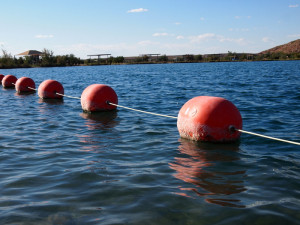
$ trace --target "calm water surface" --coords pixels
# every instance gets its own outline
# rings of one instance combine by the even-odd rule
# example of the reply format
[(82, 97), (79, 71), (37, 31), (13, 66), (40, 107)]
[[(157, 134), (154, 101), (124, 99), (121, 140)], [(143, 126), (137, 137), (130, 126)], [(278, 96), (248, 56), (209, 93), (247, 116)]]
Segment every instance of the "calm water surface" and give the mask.
[[(120, 109), (115, 113), (91, 115), (82, 112), (80, 101), (76, 99), (65, 98), (63, 102), (46, 102), (38, 98), (37, 94), (25, 95), (17, 95), (14, 90), (0, 88), (1, 123), (0, 130), (0, 224), (169, 224), (300, 224), (300, 147), (243, 134), (239, 143), (225, 144), (196, 143), (180, 139), (174, 119), (153, 116)], [(233, 102), (241, 112), (245, 130), (300, 142), (300, 61), (279, 62), (215, 63), (155, 65), (138, 65), (0, 70), (3, 75), (12, 74), (19, 78), (25, 76), (32, 78), (38, 84), (47, 79), (55, 79), (62, 83), (65, 89), (65, 94), (79, 97), (84, 89), (91, 84), (100, 83), (110, 85), (119, 96), (119, 105), (175, 116), (185, 102), (195, 96), (206, 95), (223, 97)]]

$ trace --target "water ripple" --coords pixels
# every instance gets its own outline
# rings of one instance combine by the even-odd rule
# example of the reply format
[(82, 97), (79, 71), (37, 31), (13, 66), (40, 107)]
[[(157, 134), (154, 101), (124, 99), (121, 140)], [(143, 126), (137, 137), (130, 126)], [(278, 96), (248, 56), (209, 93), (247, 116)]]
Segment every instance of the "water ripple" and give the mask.
[[(243, 134), (240, 142), (233, 144), (221, 144), (197, 143), (180, 139), (176, 126), (176, 120), (141, 114), (123, 109), (110, 113), (88, 114), (82, 112), (80, 101), (66, 98), (62, 101), (45, 101), (37, 98), (36, 93), (28, 95), (17, 95), (13, 89), (0, 89), (1, 118), (0, 153), (0, 224), (190, 224), (300, 224), (300, 209), (300, 166), (299, 147)], [(300, 104), (300, 64), (298, 60), (285, 62), (258, 62), (178, 64), (45, 68), (0, 70), (4, 74), (13, 74), (19, 77), (26, 75), (32, 78), (38, 84), (47, 79), (56, 79), (64, 85), (66, 95), (79, 96), (88, 85), (95, 83), (109, 84), (118, 93), (120, 105), (175, 116), (186, 101), (195, 96), (208, 95), (224, 97), (233, 102), (242, 113), (244, 129), (276, 137), (300, 141), (299, 128)]]

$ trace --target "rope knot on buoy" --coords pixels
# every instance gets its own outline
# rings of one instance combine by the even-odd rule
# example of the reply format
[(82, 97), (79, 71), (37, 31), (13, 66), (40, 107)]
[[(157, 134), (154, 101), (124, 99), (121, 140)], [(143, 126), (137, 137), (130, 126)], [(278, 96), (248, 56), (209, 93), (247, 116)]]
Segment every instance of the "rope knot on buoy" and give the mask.
[(234, 127), (236, 126), (230, 125), (228, 128), (231, 133), (237, 132), (237, 129)]

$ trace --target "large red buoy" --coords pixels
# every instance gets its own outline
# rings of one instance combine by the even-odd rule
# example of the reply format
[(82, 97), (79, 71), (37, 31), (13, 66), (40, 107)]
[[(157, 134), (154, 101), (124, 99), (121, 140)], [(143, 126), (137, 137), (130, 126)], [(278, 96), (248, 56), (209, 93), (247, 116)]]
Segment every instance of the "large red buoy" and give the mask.
[(45, 80), (39, 85), (38, 90), (38, 96), (43, 99), (61, 99), (64, 97), (62, 96), (57, 94), (57, 93), (62, 94), (64, 94), (64, 89), (62, 85), (62, 84), (57, 81), (53, 80)]
[(102, 111), (107, 111), (116, 109), (116, 106), (110, 105), (107, 103), (110, 102), (116, 104), (118, 104), (118, 99), (117, 95), (114, 90), (110, 87), (106, 85), (102, 84), (93, 84), (89, 86), (83, 91), (83, 92), (81, 96), (81, 103), (83, 111), (91, 112)]
[(224, 98), (207, 96), (198, 96), (186, 102), (180, 110), (178, 115), (177, 126), (181, 137), (196, 141), (221, 142), (228, 142), (237, 140), (240, 136), (240, 132), (236, 131), (234, 128), (238, 129), (242, 129), (242, 119), (241, 115), (239, 111), (234, 104)]
[(2, 82), (2, 86), (5, 88), (14, 88), (15, 86), (15, 82), (16, 84), (17, 78), (13, 75), (7, 75), (3, 77)]
[[(18, 93), (27, 92), (33, 92), (35, 88), (35, 83), (31, 78), (27, 77), (22, 77), (18, 79), (15, 85), (15, 88)], [(32, 89), (29, 88), (34, 88)]]
[(3, 74), (0, 74), (0, 81), (1, 83), (4, 76)]

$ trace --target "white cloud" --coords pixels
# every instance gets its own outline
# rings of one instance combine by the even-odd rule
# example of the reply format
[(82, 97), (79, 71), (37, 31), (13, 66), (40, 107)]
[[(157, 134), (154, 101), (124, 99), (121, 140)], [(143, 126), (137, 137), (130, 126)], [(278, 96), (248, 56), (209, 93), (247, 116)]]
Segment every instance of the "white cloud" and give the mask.
[(132, 9), (127, 11), (127, 13), (134, 13), (147, 12), (148, 10), (149, 9), (139, 8), (137, 9)]
[(196, 36), (190, 36), (189, 38), (191, 43), (199, 43), (211, 41), (216, 41), (221, 43), (226, 42), (230, 42), (235, 43), (240, 45), (244, 45), (248, 43), (247, 42), (244, 38), (228, 38), (221, 35), (219, 35), (212, 33), (207, 33)]
[(263, 37), (262, 40), (262, 41), (266, 43), (270, 43), (274, 42), (271, 38), (267, 37)]
[(183, 23), (179, 22), (176, 22), (173, 24), (177, 25), (181, 25)]
[(218, 38), (217, 37), (217, 35), (213, 33), (204, 33), (206, 34), (202, 34), (197, 36), (192, 36), (188, 38), (190, 39), (192, 43), (207, 41), (214, 39)]
[(84, 58), (88, 58), (87, 55), (94, 54), (101, 54), (99, 53), (108, 54), (112, 54), (112, 56), (137, 56), (137, 55), (154, 51), (158, 51), (162, 43), (148, 40), (141, 41), (129, 44), (130, 43), (125, 43), (103, 44), (96, 44), (80, 43), (67, 46), (66, 45), (56, 46), (54, 47), (55, 54), (70, 54), (70, 53), (74, 54), (78, 57)]
[(38, 34), (40, 35), (36, 35), (35, 38), (45, 39), (48, 38), (52, 38), (55, 36), (53, 35), (46, 35)]
[(253, 17), (249, 16), (236, 16), (233, 18), (238, 19), (246, 19), (244, 18), (248, 19), (251, 19)]
[(145, 41), (141, 41), (137, 43), (138, 45), (143, 46), (155, 45), (159, 44), (159, 42), (155, 42), (147, 40), (143, 40)]
[(231, 31), (242, 32), (247, 32), (251, 30), (248, 28), (230, 28), (227, 30)]
[[(96, 44), (80, 43), (72, 45), (66, 45), (54, 46), (53, 50), (56, 54), (60, 55), (69, 54), (73, 54), (84, 59), (89, 57), (86, 55), (94, 54), (98, 54), (103, 53), (112, 54), (112, 56), (138, 56), (139, 54), (154, 53), (165, 54), (169, 55), (184, 54), (205, 54), (226, 52), (229, 50), (233, 51), (238, 52), (246, 51), (253, 52), (253, 44), (243, 38), (228, 38), (221, 35), (213, 34), (208, 33), (192, 37), (184, 36), (175, 36), (173, 40), (184, 38), (182, 41), (166, 42), (162, 42), (147, 40), (143, 40), (135, 42), (129, 43), (124, 42), (124, 43)], [(204, 42), (192, 42), (193, 38), (197, 37)]]
[(250, 31), (250, 29), (248, 28), (242, 28), (241, 31), (246, 32)]
[(124, 43), (110, 44), (104, 45), (100, 44), (96, 44), (78, 43), (79, 44), (75, 44), (67, 46), (66, 45), (62, 46), (56, 46), (55, 53), (60, 54), (69, 54), (71, 53), (76, 55), (82, 58), (88, 58), (87, 55), (93, 54), (97, 54), (101, 53), (106, 54), (113, 54), (120, 55), (122, 51), (131, 51), (132, 46), (128, 45)]
[(3, 47), (5, 43), (4, 42), (0, 42), (0, 46)]
[(244, 45), (248, 43), (247, 42), (244, 38), (236, 38), (238, 39), (230, 38), (221, 37), (217, 40), (219, 40), (219, 42), (230, 42), (235, 43), (240, 45)]
[(167, 36), (170, 34), (166, 33), (155, 33), (151, 36), (156, 37), (163, 36)]
[(295, 34), (291, 35), (288, 35), (288, 37), (293, 38), (300, 38), (300, 34)]
[(293, 5), (290, 5), (287, 7), (292, 8), (296, 8), (300, 6), (297, 4)]
[[(236, 38), (234, 37), (226, 36), (215, 33), (206, 33), (192, 36), (180, 35), (175, 35), (168, 33), (168, 37), (174, 37), (173, 42), (169, 40), (156, 41), (155, 39), (148, 39), (131, 42), (100, 44), (79, 43), (72, 45), (68, 45), (54, 46), (53, 51), (57, 54), (74, 54), (79, 57), (83, 58), (88, 58), (87, 55), (104, 53), (111, 54), (115, 57), (120, 55), (127, 56), (138, 56), (139, 54), (150, 53), (157, 53), (170, 55), (175, 54), (203, 54), (227, 52), (229, 50), (237, 52), (248, 51), (253, 51), (253, 43), (251, 43), (246, 39), (241, 36)], [(267, 37), (263, 40), (268, 41)]]

